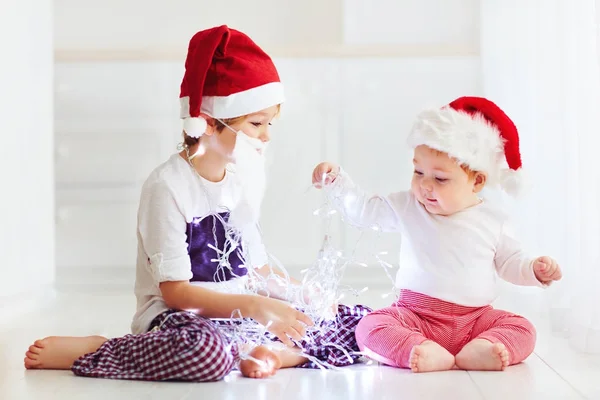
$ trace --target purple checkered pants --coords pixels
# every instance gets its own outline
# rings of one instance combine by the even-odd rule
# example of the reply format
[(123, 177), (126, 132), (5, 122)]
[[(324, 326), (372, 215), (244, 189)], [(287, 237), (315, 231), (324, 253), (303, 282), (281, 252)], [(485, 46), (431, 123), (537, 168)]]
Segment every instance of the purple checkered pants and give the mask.
[[(168, 311), (156, 317), (151, 326), (161, 327), (139, 335), (128, 335), (106, 341), (96, 352), (88, 354), (76, 360), (72, 367), (73, 374), (81, 376), (114, 379), (160, 381), (171, 380), (201, 382), (216, 381), (225, 377), (236, 365), (239, 358), (237, 346), (230, 344), (216, 322), (188, 313)], [(339, 366), (351, 365), (357, 361), (359, 356), (351, 354), (350, 360), (341, 348), (351, 353), (359, 351), (354, 334), (357, 323), (371, 310), (363, 306), (350, 306), (340, 305), (336, 322), (331, 322), (331, 329), (321, 329), (317, 335), (313, 335), (310, 343), (303, 341), (299, 343), (307, 354), (330, 365)], [(316, 362), (310, 361), (300, 367), (317, 368)]]

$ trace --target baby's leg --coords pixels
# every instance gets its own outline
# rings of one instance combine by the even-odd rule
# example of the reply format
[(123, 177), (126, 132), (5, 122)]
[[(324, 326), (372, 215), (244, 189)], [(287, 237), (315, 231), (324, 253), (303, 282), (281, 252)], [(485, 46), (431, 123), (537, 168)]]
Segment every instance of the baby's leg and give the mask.
[(409, 368), (415, 372), (425, 372), (447, 370), (454, 368), (454, 357), (447, 350), (437, 343), (429, 339), (423, 334), (427, 324), (412, 311), (405, 308), (393, 306), (373, 312), (362, 319), (356, 330), (356, 336), (359, 348), (369, 357), (388, 365), (404, 368)]
[(476, 321), (471, 334), (471, 341), (456, 355), (456, 364), (458, 368), (468, 370), (504, 370), (507, 366), (520, 363), (532, 353), (535, 347), (536, 333), (534, 326), (523, 317), (499, 310), (489, 309)]
[(26, 369), (50, 369), (67, 370), (71, 368), (75, 360), (87, 354), (97, 351), (108, 339), (100, 336), (76, 337), (65, 337), (51, 336), (40, 340), (36, 340), (29, 348), (24, 359), (24, 365)]

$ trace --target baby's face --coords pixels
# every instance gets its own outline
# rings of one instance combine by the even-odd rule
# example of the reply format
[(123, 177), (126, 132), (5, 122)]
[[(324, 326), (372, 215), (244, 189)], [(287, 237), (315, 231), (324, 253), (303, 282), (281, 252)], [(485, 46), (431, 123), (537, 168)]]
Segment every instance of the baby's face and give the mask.
[(414, 171), (411, 185), (411, 189), (416, 198), (430, 213), (438, 215), (450, 215), (479, 203), (477, 193), (482, 189), (486, 178), (481, 174), (471, 176), (453, 159), (446, 154), (438, 152), (426, 146), (418, 146), (414, 152)]

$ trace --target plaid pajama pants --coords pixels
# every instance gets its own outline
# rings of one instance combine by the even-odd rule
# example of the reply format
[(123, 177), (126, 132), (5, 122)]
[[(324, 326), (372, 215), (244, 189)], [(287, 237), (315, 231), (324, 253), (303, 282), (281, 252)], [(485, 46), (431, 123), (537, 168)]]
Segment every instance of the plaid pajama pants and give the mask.
[(398, 300), (391, 306), (371, 313), (360, 321), (356, 329), (356, 336), (359, 347), (366, 355), (375, 360), (391, 366), (408, 368), (411, 349), (427, 340), (435, 341), (455, 356), (469, 342), (474, 339), (485, 339), (493, 343), (503, 343), (509, 352), (510, 365), (520, 363), (533, 352), (536, 339), (536, 331), (532, 324), (523, 317), (504, 311), (494, 309), (490, 306), (478, 307), (466, 307), (407, 290), (402, 290)]
[[(217, 381), (223, 378), (235, 368), (239, 359), (238, 349), (235, 344), (229, 343), (220, 326), (229, 322), (221, 321), (217, 322), (185, 312), (166, 311), (155, 318), (150, 328), (161, 327), (139, 335), (129, 335), (108, 340), (96, 352), (88, 354), (76, 360), (71, 369), (75, 375), (100, 378), (157, 381), (175, 380), (179, 381), (202, 382)], [(350, 365), (356, 362), (360, 356), (352, 354), (349, 360), (340, 347), (350, 353), (359, 351), (354, 334), (358, 322), (371, 310), (363, 305), (351, 306), (339, 305), (337, 320), (330, 323), (330, 329), (321, 329), (319, 334), (313, 336), (310, 342), (303, 341), (299, 343), (307, 354), (331, 365), (338, 366)], [(310, 361), (300, 367), (311, 368), (319, 367), (315, 362)], [(276, 338), (269, 334), (273, 341)]]

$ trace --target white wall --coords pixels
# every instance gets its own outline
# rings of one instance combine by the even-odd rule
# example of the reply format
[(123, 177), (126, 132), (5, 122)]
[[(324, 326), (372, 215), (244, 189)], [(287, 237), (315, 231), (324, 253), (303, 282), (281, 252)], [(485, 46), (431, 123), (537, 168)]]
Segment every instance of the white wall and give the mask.
[(402, 44), (412, 46), (426, 46), (430, 45), (443, 46), (477, 52), (479, 43), (479, 24), (480, 0), (474, 0), (366, 0), (344, 0), (343, 15), (343, 22), (344, 30), (343, 39), (346, 44), (367, 45), (379, 45)]
[(0, 47), (2, 51), (2, 60), (0, 64), (0, 179), (2, 183), (0, 194), (0, 253), (2, 257), (0, 264), (0, 304), (10, 297), (23, 294), (33, 298), (44, 286), (52, 283), (54, 276), (54, 201), (53, 146), (53, 91), (52, 0), (3, 0), (0, 15)]
[(291, 1), (267, 0), (229, 0), (225, 1), (189, 0), (166, 1), (160, 0), (107, 0), (100, 2), (93, 0), (55, 0), (55, 43), (58, 59), (78, 60), (83, 56), (93, 59), (104, 59), (116, 56), (128, 59), (184, 59), (189, 39), (195, 32), (216, 25), (227, 24), (248, 34), (272, 55), (287, 56), (330, 56), (371, 53), (385, 56), (394, 53), (418, 55), (436, 55), (477, 54), (479, 49), (479, 0), (313, 0)]
[(179, 0), (175, 1), (153, 0), (55, 0), (55, 37), (57, 50), (113, 50), (143, 49), (151, 52), (172, 51), (185, 54), (189, 40), (196, 31), (227, 23), (232, 27), (244, 31), (256, 41), (267, 47), (318, 47), (338, 44), (341, 39), (341, 0), (308, 0), (296, 1), (262, 0), (249, 1), (245, 0), (210, 1), (206, 0)]
[[(213, 3), (206, 11), (195, 1), (178, 1), (176, 8), (186, 4), (199, 19), (181, 16), (175, 25), (160, 21), (159, 16), (177, 12), (159, 2), (129, 2), (118, 9), (115, 1), (94, 2), (92, 11), (82, 10), (88, 1), (59, 0), (55, 2), (58, 63), (56, 67), (57, 215), (58, 284), (77, 283), (88, 273), (99, 283), (131, 282), (135, 253), (135, 213), (141, 184), (150, 170), (175, 150), (181, 130), (178, 114), (178, 97), (187, 41), (195, 31), (220, 22), (243, 28), (272, 53), (286, 87), (287, 97), (282, 120), (274, 128), (270, 184), (263, 208), (263, 229), (268, 247), (287, 267), (303, 267), (315, 260), (325, 229), (312, 212), (323, 202), (319, 194), (309, 189), (311, 168), (323, 158), (340, 162), (368, 189), (387, 191), (407, 186), (412, 160), (403, 143), (415, 113), (425, 106), (439, 106), (460, 95), (481, 93), (480, 64), (478, 53), (478, 0), (461, 0), (448, 7), (445, 0), (426, 0), (427, 4), (438, 12), (427, 12), (421, 0), (371, 2), (362, 24), (355, 24), (366, 3), (356, 0), (321, 2), (313, 0), (292, 5), (266, 0), (238, 6), (249, 14), (237, 14)], [(348, 249), (356, 237), (356, 231), (336, 224), (333, 231), (335, 240)], [(368, 278), (387, 284), (382, 271), (349, 270), (348, 275), (356, 280)], [(397, 237), (388, 236), (378, 245), (393, 253), (397, 246)], [(125, 25), (135, 33), (124, 33)]]

